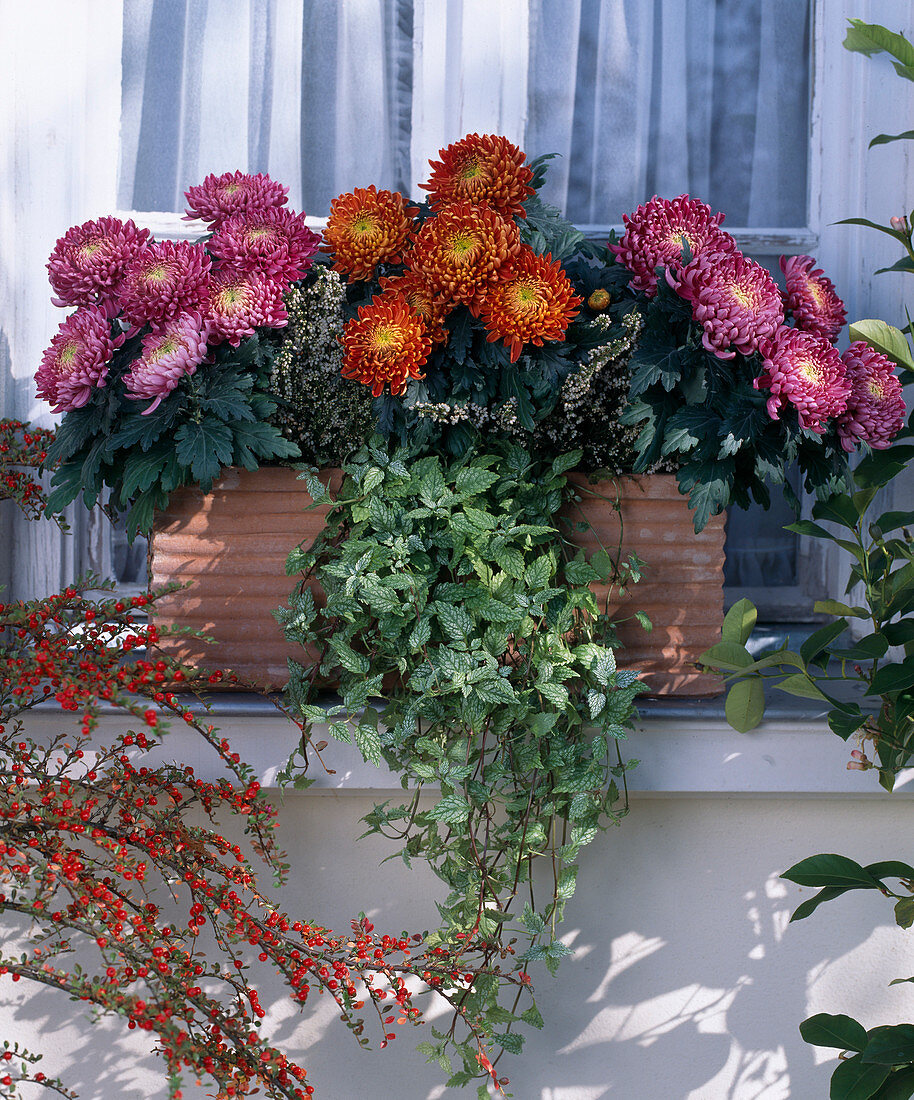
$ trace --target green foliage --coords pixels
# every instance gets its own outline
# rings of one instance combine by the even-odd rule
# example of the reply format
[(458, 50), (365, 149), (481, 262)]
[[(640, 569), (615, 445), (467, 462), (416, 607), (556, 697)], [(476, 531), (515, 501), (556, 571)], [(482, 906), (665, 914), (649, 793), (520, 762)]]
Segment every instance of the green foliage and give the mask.
[(141, 412), (144, 403), (125, 397), (124, 376), (139, 353), (140, 335), (128, 340), (114, 355), (104, 388), (94, 389), (87, 405), (67, 413), (48, 452), (47, 464), (56, 467), (48, 500), (49, 513), (59, 512), (80, 495), (88, 508), (100, 500), (108, 487), (106, 510), (113, 516), (126, 511), (128, 538), (150, 531), (155, 511), (166, 507), (171, 493), (183, 485), (196, 485), (207, 493), (224, 466), (236, 465), (255, 470), (260, 463), (299, 456), (298, 448), (267, 421), (277, 407), (268, 380), (277, 337), (273, 330), (262, 330), (236, 348), (224, 343), (215, 350), (212, 363), (201, 365), (193, 376), (186, 377), (150, 414)]
[[(589, 563), (561, 536), (556, 516), (565, 498), (567, 461), (539, 463), (518, 446), (495, 440), (487, 453), (470, 452), (458, 459), (371, 443), (354, 457), (323, 536), (312, 550), (293, 552), (292, 564), (319, 582), (327, 596), (324, 609), (294, 592), (288, 608), (275, 613), (289, 636), (320, 655), (313, 665), (297, 668), (290, 699), (308, 726), (320, 719), (366, 732), (409, 792), (406, 802), (379, 805), (365, 818), (369, 831), (394, 839), (404, 860), (425, 859), (446, 887), (437, 937), (442, 947), (462, 947), (461, 962), (473, 981), (457, 973), (437, 987), (453, 1004), (483, 1021), (503, 1050), (520, 1051), (520, 1024), (543, 1025), (528, 988), (525, 968), (539, 961), (552, 972), (569, 949), (556, 938), (565, 905), (575, 892), (578, 851), (626, 813), (625, 771), (617, 743), (634, 720), (634, 698), (643, 688), (634, 673), (616, 670), (612, 628), (587, 585), (591, 579), (612, 580), (614, 565), (606, 552)], [(467, 1046), (452, 1027), (438, 1044), (427, 1044), (428, 1058), (441, 1061), (451, 1043), (464, 1066), (453, 1080), (465, 1083), (481, 1073), (474, 1046)], [(312, 703), (317, 684), (338, 679), (342, 702), (324, 713)], [(502, 979), (472, 977), (477, 965), (501, 965)], [(293, 782), (304, 763), (300, 756), (289, 764), (284, 778)], [(386, 702), (377, 710), (365, 706), (383, 690)]]
[(690, 307), (661, 277), (655, 297), (624, 300), (615, 308), (636, 309), (642, 320), (642, 332), (630, 361), (630, 403), (622, 415), (622, 422), (640, 427), (634, 472), (645, 472), (664, 459), (674, 465), (681, 490), (688, 494), (696, 532), (731, 504), (746, 508), (753, 500), (768, 506), (767, 482), (783, 484), (786, 470), (795, 463), (801, 469), (806, 490), (823, 497), (845, 485), (848, 463), (833, 425), (823, 435), (801, 428), (793, 408), (782, 409), (778, 421), (767, 415), (766, 395), (753, 387), (753, 380), (762, 374), (761, 357), (738, 354), (724, 362), (703, 347), (701, 326), (692, 320)]
[[(887, 511), (870, 518), (876, 494), (910, 458), (911, 445), (901, 444), (863, 459), (853, 474), (852, 491), (818, 502), (812, 509), (813, 520), (791, 524), (789, 531), (832, 543), (851, 556), (847, 593), (859, 594), (860, 604), (851, 605), (837, 600), (818, 601), (816, 611), (833, 619), (810, 636), (796, 652), (786, 645), (757, 659), (748, 650), (754, 610), (748, 601), (740, 601), (725, 617), (722, 641), (702, 655), (702, 663), (724, 673), (733, 684), (727, 702), (727, 718), (742, 733), (757, 726), (764, 715), (764, 688), (771, 686), (791, 695), (822, 701), (828, 705), (828, 722), (833, 731), (846, 740), (856, 733), (862, 744), (872, 743), (877, 763), (872, 762), (861, 749), (854, 752), (854, 767), (878, 767), (881, 785), (891, 791), (896, 775), (914, 756), (914, 546), (907, 529), (914, 524), (914, 511)], [(866, 632), (861, 637), (846, 641), (850, 620), (856, 620)]]

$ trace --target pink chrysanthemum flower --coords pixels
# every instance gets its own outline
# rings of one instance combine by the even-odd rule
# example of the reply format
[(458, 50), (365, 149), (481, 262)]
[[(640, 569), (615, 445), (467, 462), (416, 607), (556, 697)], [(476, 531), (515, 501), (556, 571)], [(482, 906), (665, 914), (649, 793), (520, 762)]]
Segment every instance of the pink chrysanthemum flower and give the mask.
[(96, 304), (108, 310), (112, 306), (120, 283), (129, 263), (144, 246), (149, 236), (148, 229), (139, 229), (132, 220), (122, 222), (114, 217), (105, 217), (70, 228), (57, 242), (47, 264), (50, 284), (57, 297), (51, 300), (58, 306), (84, 306)]
[(266, 210), (233, 215), (222, 224), (207, 244), (208, 252), (243, 271), (257, 270), (268, 276), (281, 278), (290, 282), (297, 280), (308, 270), (322, 238), (307, 227), (304, 216), (281, 208), (271, 208)]
[(124, 315), (131, 324), (141, 326), (146, 323), (157, 323), (181, 313), (199, 308), (206, 295), (212, 262), (205, 250), (201, 246), (185, 241), (164, 241), (150, 244), (135, 257), (127, 269), (119, 293), (119, 301)]
[(851, 344), (841, 357), (846, 370), (850, 388), (846, 409), (837, 420), (837, 429), (843, 448), (850, 453), (860, 441), (875, 449), (884, 449), (903, 426), (906, 412), (901, 383), (896, 375), (893, 362), (861, 340)]
[(152, 331), (143, 337), (141, 357), (135, 361), (123, 380), (127, 397), (135, 400), (154, 399), (144, 411), (143, 415), (151, 413), (178, 384), (183, 377), (193, 375), (197, 367), (206, 357), (210, 323), (204, 321), (200, 313), (196, 311), (180, 315), (154, 327)]
[(634, 274), (628, 286), (652, 298), (656, 293), (656, 268), (661, 265), (677, 274), (682, 268), (683, 241), (687, 245), (692, 257), (696, 257), (709, 247), (719, 252), (736, 251), (736, 241), (719, 226), (724, 217), (722, 213), (713, 213), (708, 205), (687, 195), (681, 195), (671, 201), (655, 196), (648, 202), (639, 206), (633, 214), (622, 216), (627, 230), (618, 243), (609, 245), (610, 249), (627, 269)]
[(793, 316), (796, 327), (817, 334), (834, 343), (846, 322), (846, 310), (831, 281), (826, 277), (821, 269), (813, 269), (816, 261), (810, 255), (787, 257), (782, 255), (779, 262), (786, 281), (786, 290), (783, 296), (785, 307)]
[(213, 229), (218, 227), (231, 216), (240, 213), (262, 212), (267, 209), (286, 205), (288, 188), (271, 179), (268, 175), (260, 173), (250, 175), (237, 171), (219, 175), (209, 174), (201, 184), (190, 188), (185, 194), (188, 203), (185, 220), (201, 219), (207, 221)]
[(780, 292), (770, 274), (763, 268), (737, 251), (718, 252), (705, 250), (681, 271), (678, 280), (667, 270), (667, 279), (681, 297), (692, 303), (693, 319), (701, 324), (704, 330), (702, 341), (706, 349), (722, 359), (732, 359), (737, 351), (748, 356), (757, 350), (761, 341), (773, 336), (785, 320)]
[(782, 326), (771, 339), (765, 341), (759, 349), (764, 361), (764, 371), (753, 383), (756, 389), (769, 389), (767, 408), (772, 419), (779, 420), (779, 409), (788, 403), (796, 408), (800, 426), (822, 434), (825, 429), (825, 421), (844, 412), (851, 391), (844, 364), (837, 350), (823, 337), (801, 330)]
[(83, 306), (64, 321), (45, 352), (35, 376), (38, 396), (52, 404), (54, 412), (67, 412), (86, 405), (94, 389), (104, 387), (110, 361), (116, 348), (124, 342), (123, 334), (112, 340), (110, 321), (105, 310), (97, 306)]
[(210, 283), (207, 307), (207, 316), (211, 323), (210, 341), (216, 343), (226, 340), (233, 346), (238, 346), (242, 338), (252, 335), (257, 327), (283, 328), (288, 322), (283, 295), (288, 286), (284, 282), (266, 278), (258, 272), (241, 272), (229, 267), (215, 272)]

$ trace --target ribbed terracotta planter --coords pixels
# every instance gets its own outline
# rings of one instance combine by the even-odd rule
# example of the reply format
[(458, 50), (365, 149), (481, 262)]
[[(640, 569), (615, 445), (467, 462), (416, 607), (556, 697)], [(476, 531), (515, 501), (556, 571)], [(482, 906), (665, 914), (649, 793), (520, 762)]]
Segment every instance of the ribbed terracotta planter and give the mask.
[(622, 559), (634, 551), (645, 563), (641, 580), (620, 598), (616, 592), (609, 601), (607, 586), (592, 585), (603, 608), (621, 618), (643, 610), (653, 625), (649, 633), (635, 619), (621, 624), (618, 634), (626, 647), (617, 654), (621, 666), (640, 671), (653, 694), (682, 696), (713, 695), (724, 691), (720, 677), (697, 672), (694, 664), (702, 652), (719, 641), (723, 612), (724, 515), (713, 517), (699, 535), (694, 532), (691, 513), (673, 475), (640, 475), (593, 483), (583, 474), (570, 474), (569, 479), (579, 487), (580, 504), (565, 509), (569, 521), (586, 520), (591, 529), (570, 536), (590, 554), (603, 546), (614, 557), (622, 540)]
[[(287, 656), (302, 660), (302, 647), (288, 645), (271, 611), (286, 603), (293, 581), (285, 573), (285, 557), (300, 540), (308, 546), (322, 529), (327, 508), (305, 511), (312, 500), (292, 469), (264, 468), (257, 471), (229, 470), (208, 496), (190, 488), (173, 494), (168, 510), (157, 518), (149, 546), (150, 583), (191, 582), (191, 587), (159, 601), (156, 621), (162, 625), (189, 626), (213, 636), (218, 646), (187, 637), (164, 639), (162, 649), (188, 663), (229, 668), (255, 683), (281, 685), (287, 680)], [(693, 532), (690, 512), (671, 475), (652, 475), (592, 484), (582, 475), (571, 475), (580, 488), (581, 504), (568, 509), (569, 520), (585, 519), (594, 530), (571, 534), (589, 553), (603, 545), (612, 553), (618, 546), (622, 519), (623, 556), (633, 551), (647, 562), (643, 580), (621, 599), (614, 598), (608, 609), (622, 615), (643, 609), (654, 625), (649, 634), (635, 621), (623, 624), (619, 633), (627, 648), (619, 653), (620, 665), (642, 671), (653, 695), (710, 695), (721, 691), (720, 679), (694, 671), (696, 657), (719, 639), (723, 610), (723, 517), (714, 518), (699, 536)], [(321, 473), (335, 494), (343, 479), (339, 470)], [(602, 604), (607, 590), (595, 587)]]
[[(172, 495), (167, 511), (157, 516), (149, 545), (149, 578), (154, 587), (174, 580), (192, 585), (157, 602), (156, 624), (191, 627), (213, 637), (216, 645), (191, 637), (163, 638), (161, 650), (190, 664), (233, 669), (239, 676), (258, 684), (283, 686), (288, 678), (287, 657), (303, 660), (302, 647), (288, 644), (271, 611), (286, 604), (294, 581), (285, 574), (286, 557), (300, 540), (307, 549), (323, 528), (328, 506), (306, 511), (313, 501), (293, 469), (264, 467), (256, 471), (230, 468), (207, 495), (196, 489), (182, 489)], [(323, 470), (319, 476), (335, 495), (342, 483), (341, 470)]]

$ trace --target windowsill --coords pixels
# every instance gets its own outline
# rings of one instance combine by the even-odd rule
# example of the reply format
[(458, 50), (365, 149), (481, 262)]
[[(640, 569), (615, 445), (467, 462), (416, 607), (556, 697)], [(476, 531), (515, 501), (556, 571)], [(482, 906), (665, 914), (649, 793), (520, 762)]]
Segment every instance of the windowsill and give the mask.
[[(826, 724), (823, 707), (810, 701), (774, 694), (761, 727), (748, 734), (735, 733), (725, 721), (723, 699), (642, 700), (638, 727), (622, 745), (623, 757), (641, 761), (628, 775), (628, 791), (639, 797), (823, 797), (886, 798), (873, 775), (845, 769), (853, 743), (843, 746)], [(297, 730), (267, 699), (254, 695), (225, 693), (209, 699), (212, 722), (250, 766), (264, 788), (277, 788), (276, 775), (297, 744)], [(315, 780), (307, 795), (401, 791), (399, 778), (386, 768), (365, 763), (354, 746), (337, 742), (317, 727), (312, 739), (330, 741), (322, 754), (327, 773), (315, 759), (311, 773)], [(220, 774), (214, 754), (198, 735), (193, 735), (177, 720), (163, 746), (144, 758), (191, 764), (200, 778), (214, 778)], [(48, 738), (69, 718), (54, 703), (37, 706), (25, 719), (27, 732), (38, 740)], [(126, 727), (116, 707), (101, 709), (98, 738), (102, 742)], [(914, 768), (900, 775), (893, 798), (914, 793)], [(203, 703), (188, 699), (188, 709), (203, 711)]]

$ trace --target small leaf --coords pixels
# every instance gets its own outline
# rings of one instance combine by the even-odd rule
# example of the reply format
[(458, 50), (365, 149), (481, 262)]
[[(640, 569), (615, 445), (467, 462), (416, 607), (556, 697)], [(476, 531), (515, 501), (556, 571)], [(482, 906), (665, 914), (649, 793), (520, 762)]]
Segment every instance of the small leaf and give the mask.
[(725, 716), (732, 728), (741, 733), (746, 733), (758, 726), (764, 715), (765, 704), (764, 689), (761, 679), (753, 677), (736, 683), (730, 690), (727, 696), (725, 706)]
[(809, 917), (822, 903), (832, 900), (846, 893), (849, 888), (843, 887), (828, 887), (821, 890), (815, 895), (799, 905), (790, 918), (790, 922), (798, 921)]
[(869, 143), (869, 148), (879, 145), (902, 140), (914, 140), (914, 130), (910, 130), (894, 135), (880, 134), (873, 138)]
[(906, 929), (911, 927), (914, 922), (914, 896), (900, 899), (896, 904), (894, 909), (896, 924), (900, 927)]
[(447, 824), (465, 823), (468, 819), (470, 812), (470, 804), (464, 797), (455, 794), (445, 796), (427, 812), (427, 816), (433, 820), (440, 821)]
[(744, 645), (725, 640), (716, 644), (701, 654), (698, 660), (702, 664), (714, 668), (719, 668), (729, 670), (737, 670), (745, 667), (753, 663), (753, 658)]
[(837, 639), (847, 628), (847, 620), (841, 617), (817, 630), (804, 641), (800, 649), (800, 655), (807, 664), (814, 662), (826, 649), (829, 644)]
[(811, 680), (807, 674), (799, 672), (786, 676), (779, 684), (775, 685), (777, 689), (796, 697), (807, 698), (823, 702), (830, 702), (828, 698)]
[(914, 685), (914, 657), (909, 657), (899, 664), (888, 664), (878, 669), (874, 675), (872, 681), (865, 694), (870, 695), (882, 695), (905, 689)]
[(879, 883), (864, 867), (849, 858), (836, 854), (822, 854), (809, 857), (797, 863), (783, 873), (781, 877), (802, 886), (813, 887), (841, 887), (849, 889), (863, 888), (868, 889), (879, 889)]
[(846, 1015), (832, 1015), (821, 1013), (804, 1020), (799, 1026), (801, 1037), (810, 1045), (862, 1052), (867, 1045), (867, 1031), (858, 1021)]
[(899, 1025), (876, 1028), (870, 1034), (862, 1056), (864, 1062), (886, 1066), (905, 1064), (914, 1062), (914, 1024), (901, 1024)]
[(849, 326), (849, 336), (851, 341), (861, 340), (900, 366), (914, 370), (914, 361), (906, 338), (898, 328), (876, 319), (866, 319), (855, 322)]
[(831, 1077), (829, 1100), (870, 1100), (891, 1072), (889, 1066), (875, 1065), (864, 1063), (862, 1055), (858, 1054), (840, 1064)]
[(729, 610), (724, 617), (721, 634), (723, 642), (734, 642), (740, 645), (745, 645), (751, 635), (757, 620), (757, 608), (747, 599), (740, 599)]
[(363, 722), (355, 727), (355, 742), (363, 757), (366, 761), (377, 766), (381, 764), (382, 757), (380, 736), (377, 729), (368, 723)]
[(816, 601), (814, 605), (814, 611), (819, 614), (828, 614), (838, 616), (842, 616), (860, 618), (869, 618), (869, 613), (867, 609), (859, 606), (851, 606), (836, 600), (829, 599)]

